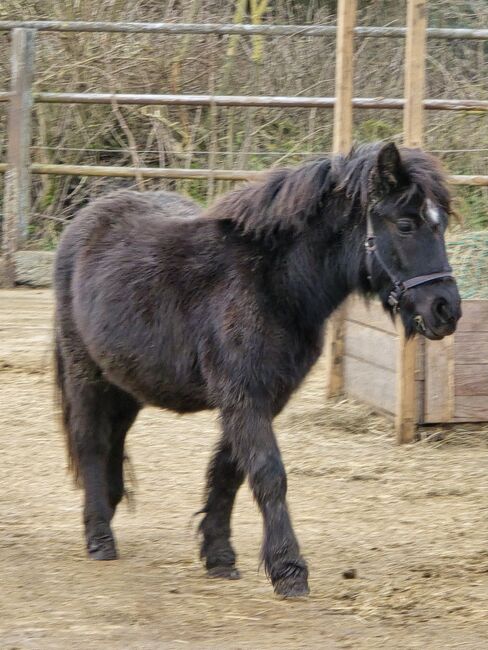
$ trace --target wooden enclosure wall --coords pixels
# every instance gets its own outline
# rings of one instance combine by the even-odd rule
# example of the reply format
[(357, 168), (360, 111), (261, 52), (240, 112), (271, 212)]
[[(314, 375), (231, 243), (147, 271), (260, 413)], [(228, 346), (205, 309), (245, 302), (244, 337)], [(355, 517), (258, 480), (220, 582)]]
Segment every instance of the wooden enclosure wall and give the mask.
[(378, 303), (374, 302), (369, 305), (359, 298), (354, 298), (349, 301), (345, 311), (343, 368), (344, 372), (344, 393), (365, 402), (393, 416), (396, 412), (397, 390), (396, 375), (398, 359), (397, 353), (399, 338), (394, 324)]
[[(463, 315), (455, 335), (439, 341), (427, 341), (418, 349), (416, 361), (415, 378), (418, 423), (431, 424), (488, 421), (488, 301), (478, 300), (463, 301)], [(368, 305), (360, 298), (355, 297), (348, 302), (344, 327), (344, 391), (346, 395), (356, 398), (391, 416), (395, 416), (397, 405), (397, 386), (396, 377), (400, 339), (393, 323), (377, 301)]]
[(478, 300), (463, 301), (463, 316), (460, 320), (458, 330), (454, 337), (454, 420), (459, 422), (468, 421), (488, 421), (488, 301)]

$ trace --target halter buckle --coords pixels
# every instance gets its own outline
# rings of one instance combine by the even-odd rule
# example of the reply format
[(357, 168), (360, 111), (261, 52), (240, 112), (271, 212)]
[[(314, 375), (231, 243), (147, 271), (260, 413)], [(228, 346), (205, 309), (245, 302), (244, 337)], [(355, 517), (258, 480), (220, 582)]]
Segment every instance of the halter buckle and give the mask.
[(396, 296), (393, 290), (389, 295), (388, 298), (388, 304), (396, 311), (400, 310), (399, 309), (399, 300)]
[(400, 301), (402, 296), (405, 291), (405, 287), (402, 282), (394, 282), (394, 288), (390, 293), (388, 297), (388, 304), (392, 307), (394, 311), (399, 311), (400, 307)]

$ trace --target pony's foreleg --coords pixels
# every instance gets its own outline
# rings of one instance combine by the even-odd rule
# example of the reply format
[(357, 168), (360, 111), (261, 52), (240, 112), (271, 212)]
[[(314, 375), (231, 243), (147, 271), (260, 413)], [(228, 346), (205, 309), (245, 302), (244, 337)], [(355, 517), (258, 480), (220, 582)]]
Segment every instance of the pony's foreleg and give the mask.
[(266, 572), (270, 578), (276, 593), (284, 598), (308, 595), (308, 571), (306, 563), (300, 554), (299, 546), (293, 530), (286, 502), (287, 480), (281, 456), (273, 430), (271, 418), (254, 409), (241, 407), (233, 410), (226, 410), (222, 413), (225, 430), (231, 432), (234, 456), (248, 476), (253, 493), (263, 515), (265, 531), (262, 553)]
[(203, 536), (200, 553), (201, 557), (205, 562), (208, 573), (211, 577), (222, 577), (232, 579), (236, 579), (240, 577), (239, 573), (235, 566), (236, 556), (230, 542), (231, 531), (230, 526), (231, 515), (236, 494), (244, 479), (244, 472), (238, 468), (238, 463), (232, 458), (232, 447), (226, 439), (226, 431), (218, 444), (207, 473), (206, 503), (202, 511), (206, 514), (200, 525), (200, 531)]

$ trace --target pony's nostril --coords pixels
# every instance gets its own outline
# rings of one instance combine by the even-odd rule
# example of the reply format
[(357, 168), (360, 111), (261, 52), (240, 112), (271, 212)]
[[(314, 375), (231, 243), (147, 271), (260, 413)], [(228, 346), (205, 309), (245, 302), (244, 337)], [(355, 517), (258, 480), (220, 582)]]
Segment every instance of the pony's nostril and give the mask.
[(435, 302), (433, 308), (435, 315), (439, 318), (442, 323), (447, 323), (453, 320), (454, 318), (453, 314), (449, 306), (447, 301), (443, 298), (438, 298)]

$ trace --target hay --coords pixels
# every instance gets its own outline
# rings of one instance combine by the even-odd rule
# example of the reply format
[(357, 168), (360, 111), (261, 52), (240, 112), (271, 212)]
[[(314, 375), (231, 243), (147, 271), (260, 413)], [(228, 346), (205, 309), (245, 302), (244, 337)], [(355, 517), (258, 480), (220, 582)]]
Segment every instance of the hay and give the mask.
[(462, 299), (488, 299), (488, 259), (488, 231), (479, 231), (453, 235), (446, 243), (449, 259), (454, 271)]

